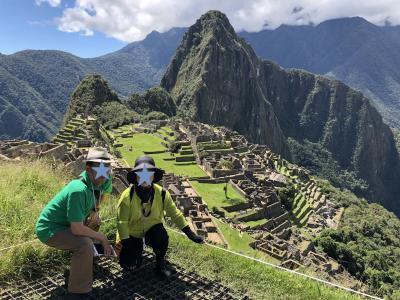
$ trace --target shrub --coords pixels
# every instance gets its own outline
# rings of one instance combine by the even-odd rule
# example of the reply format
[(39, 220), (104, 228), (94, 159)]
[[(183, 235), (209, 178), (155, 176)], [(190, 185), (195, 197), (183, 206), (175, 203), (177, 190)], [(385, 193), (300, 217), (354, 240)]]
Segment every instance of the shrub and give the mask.
[(216, 169), (233, 170), (234, 168), (234, 166), (232, 162), (227, 160), (223, 160), (221, 161), (217, 164)]
[(168, 115), (165, 114), (165, 113), (158, 111), (152, 111), (146, 115), (141, 117), (141, 121), (143, 122), (151, 120), (164, 120), (168, 119)]
[(170, 152), (175, 153), (177, 153), (181, 147), (182, 146), (178, 143), (174, 141), (170, 141), (168, 144), (168, 148)]

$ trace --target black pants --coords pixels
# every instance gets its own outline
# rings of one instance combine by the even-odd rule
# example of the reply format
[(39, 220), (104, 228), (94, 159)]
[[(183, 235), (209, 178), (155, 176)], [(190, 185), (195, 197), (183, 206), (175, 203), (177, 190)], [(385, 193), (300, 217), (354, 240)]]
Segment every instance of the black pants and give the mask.
[[(145, 243), (152, 248), (156, 256), (157, 265), (163, 261), (167, 251), (168, 247), (169, 238), (166, 230), (161, 223), (155, 225), (148, 230), (145, 235)], [(140, 265), (143, 249), (143, 242), (142, 238), (136, 238), (131, 236), (128, 240), (124, 240), (122, 248), (119, 257), (119, 262), (122, 268), (131, 267), (131, 266)]]

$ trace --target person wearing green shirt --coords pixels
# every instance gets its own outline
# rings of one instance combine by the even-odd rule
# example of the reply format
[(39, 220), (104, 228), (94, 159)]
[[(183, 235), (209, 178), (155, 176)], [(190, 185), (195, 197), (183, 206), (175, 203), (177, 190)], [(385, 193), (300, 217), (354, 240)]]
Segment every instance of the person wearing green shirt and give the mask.
[(155, 166), (153, 158), (146, 156), (142, 156), (136, 159), (134, 168), (127, 175), (127, 180), (132, 185), (122, 193), (117, 205), (117, 222), (118, 238), (122, 246), (120, 251), (119, 260), (120, 266), (124, 269), (128, 271), (140, 266), (142, 262), (143, 240), (148, 246), (152, 247), (156, 257), (156, 273), (163, 278), (169, 277), (171, 273), (166, 267), (165, 261), (165, 257), (168, 247), (168, 235), (164, 225), (164, 214), (170, 217), (177, 227), (183, 231), (191, 240), (197, 243), (203, 243), (204, 241), (202, 237), (195, 234), (190, 228), (185, 218), (180, 210), (176, 206), (169, 193), (156, 183), (162, 179), (163, 171)]
[(92, 280), (93, 257), (94, 253), (93, 248), (93, 239), (101, 242), (104, 249), (105, 255), (112, 255), (112, 249), (105, 235), (92, 229), (94, 227), (99, 227), (100, 221), (98, 210), (99, 203), (104, 200), (106, 196), (112, 192), (112, 180), (110, 174), (111, 169), (110, 164), (110, 156), (105, 148), (97, 147), (89, 149), (85, 162), (85, 169), (78, 178), (73, 180), (62, 189), (43, 209), (36, 223), (36, 234), (39, 240), (47, 245), (58, 249), (73, 251), (69, 273), (68, 284), (68, 299), (78, 299), (85, 298), (92, 289)]

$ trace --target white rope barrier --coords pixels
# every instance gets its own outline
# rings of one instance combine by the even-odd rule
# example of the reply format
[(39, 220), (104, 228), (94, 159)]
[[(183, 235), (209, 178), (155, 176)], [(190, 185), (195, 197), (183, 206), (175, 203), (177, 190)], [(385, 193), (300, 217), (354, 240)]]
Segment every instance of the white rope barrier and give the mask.
[[(267, 265), (271, 267), (285, 271), (291, 273), (311, 279), (328, 285), (348, 291), (357, 294), (370, 298), (374, 299), (383, 300), (383, 298), (381, 298), (364, 293), (350, 288), (344, 287), (340, 285), (309, 275), (289, 269), (285, 268), (281, 266), (277, 265), (249, 256), (239, 253), (233, 251), (228, 249), (224, 248), (211, 244), (206, 243), (205, 245), (233, 254), (239, 256)], [(184, 233), (170, 228), (168, 228), (172, 231), (179, 234), (184, 235)]]

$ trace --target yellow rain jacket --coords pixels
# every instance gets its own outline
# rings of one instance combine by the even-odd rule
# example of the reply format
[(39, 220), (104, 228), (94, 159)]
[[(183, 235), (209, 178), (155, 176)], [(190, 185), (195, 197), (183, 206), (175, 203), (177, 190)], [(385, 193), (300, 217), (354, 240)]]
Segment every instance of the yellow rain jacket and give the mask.
[[(151, 227), (157, 224), (165, 222), (164, 217), (164, 210), (167, 216), (171, 218), (174, 223), (180, 230), (187, 226), (187, 222), (181, 211), (177, 208), (168, 191), (166, 191), (164, 204), (162, 200), (162, 186), (155, 184), (153, 184), (155, 190), (153, 203), (148, 201), (143, 208), (142, 203), (135, 190), (132, 201), (130, 198), (130, 187), (128, 188), (122, 193), (117, 205), (117, 241), (129, 238), (131, 236), (138, 238), (142, 238)], [(150, 213), (146, 218), (143, 214), (142, 208), (144, 209), (146, 214), (150, 211)]]

